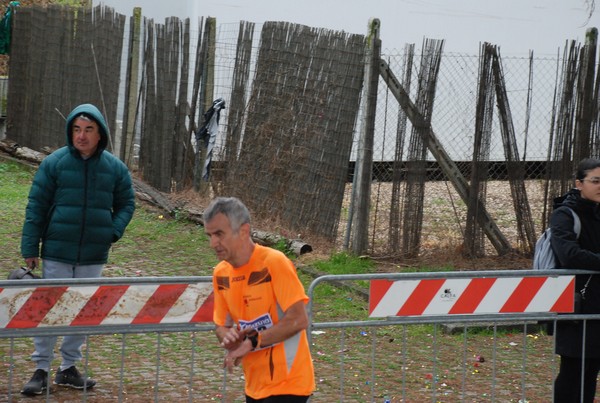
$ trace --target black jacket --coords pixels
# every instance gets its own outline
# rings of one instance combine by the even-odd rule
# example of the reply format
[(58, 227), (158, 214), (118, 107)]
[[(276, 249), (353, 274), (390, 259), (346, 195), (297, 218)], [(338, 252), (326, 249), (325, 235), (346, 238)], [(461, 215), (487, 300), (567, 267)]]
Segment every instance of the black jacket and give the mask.
[[(598, 271), (598, 275), (580, 275), (576, 276), (575, 290), (578, 291), (584, 288), (587, 281), (590, 280), (585, 293), (585, 298), (582, 302), (582, 313), (600, 313), (600, 204), (581, 198), (579, 189), (572, 189), (564, 196), (554, 200), (554, 210), (550, 218), (550, 226), (552, 230), (551, 245), (557, 256), (561, 268), (570, 269), (581, 269)], [(558, 321), (556, 339), (556, 353), (562, 355), (573, 357), (581, 357), (583, 330), (582, 323), (564, 321)], [(600, 321), (588, 321), (588, 326), (586, 332), (586, 357), (600, 358)], [(574, 229), (574, 219), (570, 211), (562, 206), (568, 206), (577, 214), (581, 222), (581, 231), (578, 239)]]

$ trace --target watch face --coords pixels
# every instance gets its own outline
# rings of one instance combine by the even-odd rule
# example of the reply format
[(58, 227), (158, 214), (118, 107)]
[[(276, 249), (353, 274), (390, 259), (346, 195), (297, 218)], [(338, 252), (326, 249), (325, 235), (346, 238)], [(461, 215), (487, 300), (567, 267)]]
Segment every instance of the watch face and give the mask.
[(257, 347), (258, 343), (258, 339), (257, 332), (253, 332), (255, 333), (248, 338), (250, 339), (253, 349)]

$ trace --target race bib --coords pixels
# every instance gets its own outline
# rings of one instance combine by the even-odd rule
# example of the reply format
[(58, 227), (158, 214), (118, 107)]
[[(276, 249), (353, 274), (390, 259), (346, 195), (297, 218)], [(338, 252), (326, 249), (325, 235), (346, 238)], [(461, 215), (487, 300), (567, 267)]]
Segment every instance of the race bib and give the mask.
[[(272, 327), (274, 323), (273, 322), (270, 314), (266, 313), (252, 320), (248, 321), (239, 319), (240, 330), (253, 329), (259, 332), (267, 329)], [(254, 350), (255, 351), (261, 350), (273, 346), (273, 344), (269, 345), (261, 345), (261, 347)]]

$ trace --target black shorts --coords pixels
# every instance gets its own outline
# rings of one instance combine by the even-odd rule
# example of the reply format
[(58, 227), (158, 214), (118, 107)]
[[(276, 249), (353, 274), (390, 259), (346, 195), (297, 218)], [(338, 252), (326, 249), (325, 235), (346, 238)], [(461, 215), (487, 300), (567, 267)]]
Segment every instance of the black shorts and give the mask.
[(271, 396), (261, 399), (254, 399), (246, 395), (246, 403), (306, 403), (310, 396), (286, 395), (275, 395)]

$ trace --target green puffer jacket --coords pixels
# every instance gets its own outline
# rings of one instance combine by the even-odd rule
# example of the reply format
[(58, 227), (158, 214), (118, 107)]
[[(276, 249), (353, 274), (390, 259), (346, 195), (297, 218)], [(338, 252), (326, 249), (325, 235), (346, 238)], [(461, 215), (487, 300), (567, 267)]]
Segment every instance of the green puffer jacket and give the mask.
[[(83, 104), (74, 109), (67, 118), (66, 126), (67, 136), (67, 145), (54, 152), (43, 160), (33, 180), (29, 195), (21, 243), (21, 251), (24, 258), (40, 256), (44, 259), (77, 265), (105, 264), (111, 244), (121, 238), (134, 213), (135, 201), (130, 174), (125, 164), (106, 150), (108, 140), (108, 128), (104, 118), (98, 109), (90, 104)], [(91, 117), (99, 124), (101, 137), (96, 153), (87, 160), (83, 159), (73, 144), (71, 128), (74, 119), (83, 113)], [(40, 241), (42, 246), (40, 255)]]

